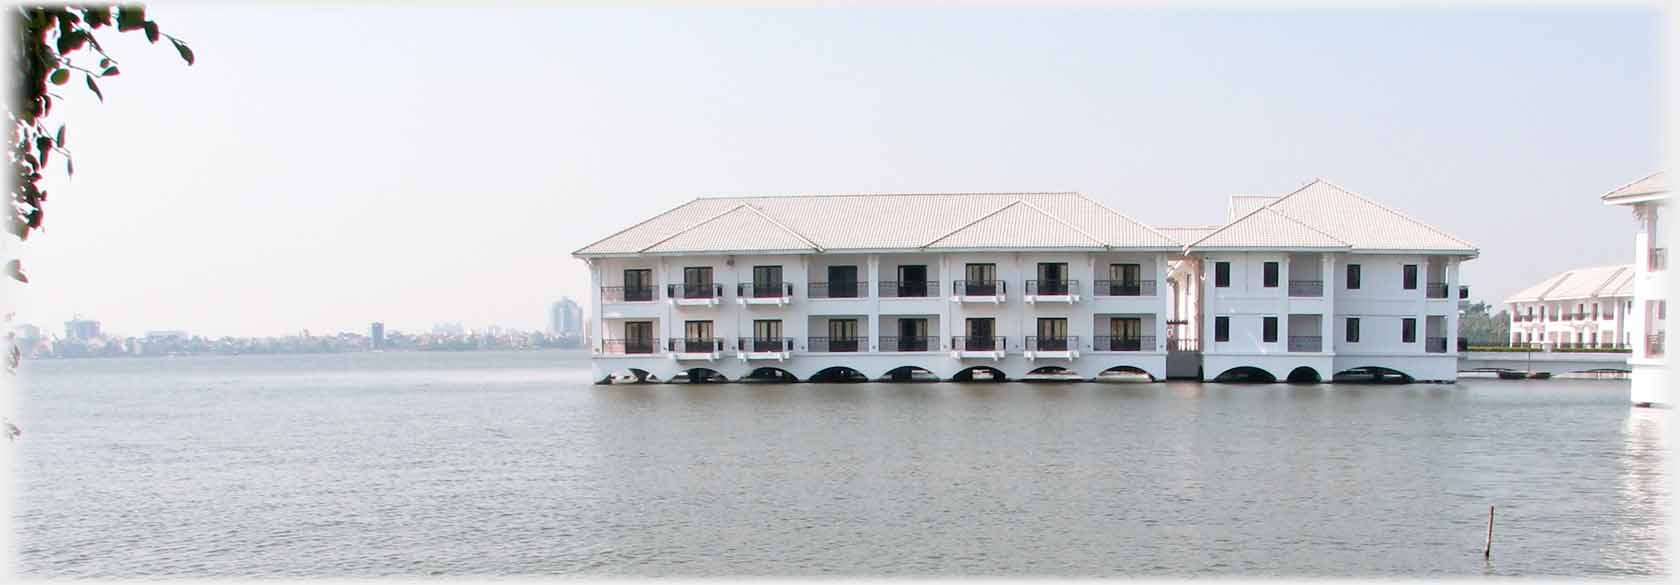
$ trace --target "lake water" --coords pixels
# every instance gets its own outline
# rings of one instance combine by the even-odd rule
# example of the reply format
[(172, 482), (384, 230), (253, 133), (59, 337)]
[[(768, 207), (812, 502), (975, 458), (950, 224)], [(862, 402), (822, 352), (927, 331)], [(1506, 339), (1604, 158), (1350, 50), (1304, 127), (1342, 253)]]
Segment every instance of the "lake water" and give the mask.
[[(27, 361), (21, 378), (15, 529), (20, 573), (37, 577), (494, 575), (1317, 576), (1643, 576), (1668, 575), (1666, 446), (1672, 412), (1629, 408), (1627, 381), (1464, 381), (1457, 385), (1367, 386), (1237, 386), (1187, 383), (1123, 384), (590, 385), (585, 354), (549, 351)], [(1489, 504), (1498, 505), (1492, 561), (1481, 558)]]

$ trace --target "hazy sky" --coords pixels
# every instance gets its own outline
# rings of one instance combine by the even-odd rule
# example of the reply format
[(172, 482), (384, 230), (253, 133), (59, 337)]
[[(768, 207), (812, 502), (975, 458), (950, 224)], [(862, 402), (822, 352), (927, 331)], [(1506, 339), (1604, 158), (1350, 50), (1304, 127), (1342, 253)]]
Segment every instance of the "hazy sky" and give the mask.
[(73, 182), (53, 179), (45, 230), (22, 247), (33, 282), (19, 293), (19, 319), (62, 333), (62, 322), (77, 312), (122, 335), (167, 328), (214, 336), (361, 330), (376, 319), (399, 331), (425, 330), (438, 321), (541, 329), (548, 304), (562, 295), (588, 299), (585, 266), (569, 254), (583, 245), (696, 196), (852, 192), (1078, 190), (1148, 224), (1217, 224), (1231, 193), (1280, 193), (1320, 176), (1386, 203), (1477, 244), (1483, 253), (1463, 270), (1475, 297), (1496, 300), (1563, 268), (1632, 261), (1631, 213), (1599, 204), (1598, 195), (1655, 169), (1659, 160), (1659, 14), (1642, 7), (1301, 11), (986, 8), (729, 10), (411, 7), (325, 8), (154, 4), (148, 14), (193, 46), (199, 64), (186, 68), (166, 43), (148, 47), (139, 34), (102, 36), (124, 73), (103, 83), (104, 105), (73, 81), (61, 106), (79, 172)]

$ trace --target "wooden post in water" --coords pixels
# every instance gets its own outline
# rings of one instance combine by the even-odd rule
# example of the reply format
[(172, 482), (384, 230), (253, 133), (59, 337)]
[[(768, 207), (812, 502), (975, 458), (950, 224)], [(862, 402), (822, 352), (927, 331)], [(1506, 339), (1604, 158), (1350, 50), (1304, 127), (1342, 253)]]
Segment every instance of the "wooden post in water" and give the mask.
[(1484, 559), (1490, 558), (1493, 533), (1494, 517), (1494, 506), (1490, 505), (1488, 527), (1485, 547), (1484, 550)]

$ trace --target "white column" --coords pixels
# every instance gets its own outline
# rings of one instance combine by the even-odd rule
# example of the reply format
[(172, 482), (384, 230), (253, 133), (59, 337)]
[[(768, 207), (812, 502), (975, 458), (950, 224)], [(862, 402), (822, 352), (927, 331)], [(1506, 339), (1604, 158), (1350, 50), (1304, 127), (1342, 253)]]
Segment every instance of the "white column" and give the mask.
[(1322, 257), (1321, 279), (1323, 292), (1323, 310), (1321, 314), (1321, 350), (1327, 352), (1334, 353), (1334, 321), (1336, 317), (1334, 292), (1335, 256), (1326, 252)]
[(601, 268), (598, 260), (585, 260), (590, 274), (591, 287), (590, 296), (592, 329), (589, 342), (597, 353), (603, 349), (602, 340), (606, 337), (604, 326), (601, 284)]
[[(1455, 259), (1449, 259), (1445, 268), (1447, 288), (1447, 296), (1450, 308), (1446, 313), (1446, 324), (1447, 352), (1452, 355), (1457, 353), (1458, 328), (1459, 316), (1457, 308), (1458, 270), (1459, 261)], [(1596, 327), (1596, 323), (1592, 324)]]
[(1171, 257), (1167, 254), (1156, 254), (1155, 259), (1155, 290), (1161, 310), (1157, 313), (1154, 320), (1155, 350), (1162, 350), (1166, 348), (1168, 326), (1166, 322), (1172, 315), (1172, 307), (1175, 299), (1167, 282), (1168, 274), (1167, 260)]
[[(667, 299), (662, 304), (660, 323), (659, 327), (661, 338), (656, 341), (657, 351), (662, 351), (664, 346), (672, 336), (674, 314), (672, 304)], [(655, 271), (653, 298), (657, 301), (666, 296), (667, 286), (672, 280), (669, 275), (669, 270), (666, 257), (660, 256)]]
[(863, 292), (869, 300), (869, 312), (867, 318), (867, 351), (878, 351), (878, 341), (881, 335), (880, 325), (879, 278), (879, 255), (870, 255), (867, 259), (867, 290)]

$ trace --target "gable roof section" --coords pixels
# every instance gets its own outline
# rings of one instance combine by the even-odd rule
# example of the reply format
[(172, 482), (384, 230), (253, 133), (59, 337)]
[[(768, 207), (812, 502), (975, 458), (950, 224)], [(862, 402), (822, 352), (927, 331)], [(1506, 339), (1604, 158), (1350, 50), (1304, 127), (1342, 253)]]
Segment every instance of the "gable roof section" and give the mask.
[(740, 204), (727, 211), (694, 225), (648, 247), (642, 251), (652, 253), (673, 253), (717, 251), (820, 251), (819, 247), (803, 236), (789, 229), (747, 204)]
[(1185, 245), (1200, 239), (1219, 229), (1222, 226), (1214, 225), (1207, 226), (1161, 226), (1154, 228), (1159, 232), (1176, 241), (1181, 245)]
[(1020, 247), (1025, 248), (1089, 248), (1102, 249), (1106, 247), (1103, 242), (1054, 216), (1022, 200), (1017, 200), (927, 244), (926, 248), (941, 249)]
[(1353, 252), (1394, 251), (1414, 251), (1469, 254), (1478, 253), (1474, 246), (1441, 230), (1374, 201), (1321, 179), (1317, 179), (1269, 204), (1267, 208), (1302, 222), (1349, 244)]
[(1228, 204), (1228, 214), (1227, 221), (1232, 221), (1253, 212), (1254, 210), (1264, 206), (1278, 199), (1276, 196), (1256, 195), (1231, 195)]
[(1571, 269), (1551, 276), (1505, 299), (1504, 303), (1523, 303), (1632, 296), (1633, 265), (1624, 264)]
[[(762, 246), (790, 243), (759, 243), (748, 240), (783, 239), (784, 235), (763, 235), (785, 232), (806, 242), (797, 249), (832, 252), (856, 250), (917, 250), (950, 236), (941, 248), (949, 249), (959, 241), (978, 247), (1030, 248), (1065, 242), (1070, 247), (1110, 247), (1177, 250), (1181, 243), (1078, 193), (961, 193), (953, 194), (888, 194), (699, 198), (573, 252), (579, 256), (640, 254), (712, 253), (770, 250)], [(1007, 209), (1011, 211), (979, 228), (979, 232), (958, 236), (958, 232)], [(771, 225), (739, 215), (722, 218), (744, 204)], [(742, 230), (732, 234), (698, 226), (715, 220)], [(1034, 216), (1034, 230), (1011, 225)], [(995, 236), (982, 234), (989, 229)]]
[(1663, 200), (1668, 198), (1669, 186), (1664, 172), (1659, 170), (1649, 175), (1642, 177), (1602, 195), (1601, 199), (1607, 204), (1628, 204), (1653, 200)]
[(1276, 212), (1269, 207), (1260, 207), (1199, 239), (1185, 247), (1208, 250), (1225, 249), (1266, 249), (1321, 250), (1347, 249), (1348, 244), (1309, 225)]

